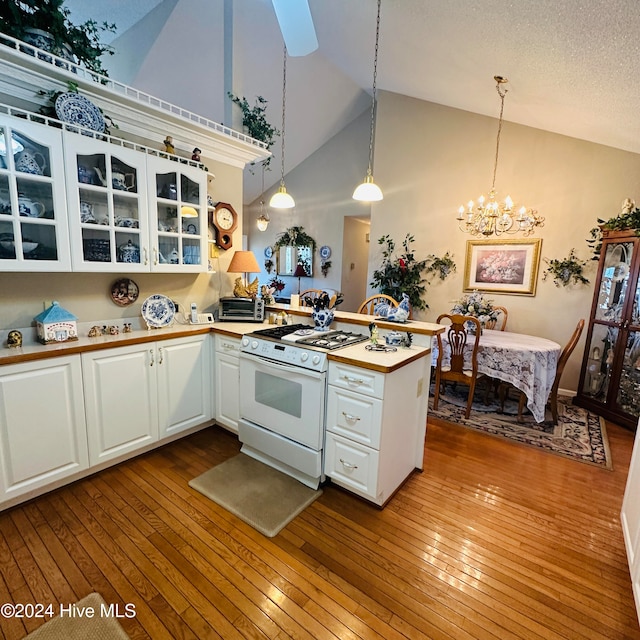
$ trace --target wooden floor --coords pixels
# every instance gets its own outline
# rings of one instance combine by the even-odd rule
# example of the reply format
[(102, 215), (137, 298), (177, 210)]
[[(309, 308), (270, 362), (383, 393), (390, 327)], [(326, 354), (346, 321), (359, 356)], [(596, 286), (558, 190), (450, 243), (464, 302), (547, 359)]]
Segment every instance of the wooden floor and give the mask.
[[(608, 427), (615, 470), (608, 471), (461, 428), (428, 425), (425, 472), (414, 475), (382, 512), (335, 487), (327, 486), (322, 497), (270, 540), (187, 486), (188, 480), (238, 452), (237, 438), (214, 427), (0, 514), (0, 602), (70, 604), (97, 590), (109, 604), (135, 603), (137, 617), (120, 621), (132, 638), (225, 638), (369, 638), (500, 639), (640, 638), (619, 522), (619, 512), (634, 434), (613, 425)], [(0, 620), (0, 632), (5, 639), (21, 638), (44, 620)]]

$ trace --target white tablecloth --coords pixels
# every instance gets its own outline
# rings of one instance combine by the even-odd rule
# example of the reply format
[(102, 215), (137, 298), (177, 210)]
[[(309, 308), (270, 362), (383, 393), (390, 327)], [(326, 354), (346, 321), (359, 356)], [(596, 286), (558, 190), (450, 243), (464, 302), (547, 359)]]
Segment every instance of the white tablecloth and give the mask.
[[(478, 350), (478, 371), (491, 377), (510, 383), (525, 394), (527, 398), (527, 406), (537, 422), (543, 422), (545, 414), (545, 406), (554, 381), (561, 345), (553, 341), (539, 337), (502, 331), (484, 329), (480, 338)], [(444, 348), (444, 363), (448, 364), (450, 355), (445, 331), (442, 335)], [(434, 337), (433, 366), (437, 361), (437, 339)]]

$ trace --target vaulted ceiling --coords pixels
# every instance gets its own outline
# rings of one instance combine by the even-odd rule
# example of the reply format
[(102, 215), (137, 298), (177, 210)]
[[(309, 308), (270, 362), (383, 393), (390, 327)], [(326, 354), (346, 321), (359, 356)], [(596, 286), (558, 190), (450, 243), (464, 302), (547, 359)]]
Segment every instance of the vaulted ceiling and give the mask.
[[(506, 120), (640, 153), (640, 37), (640, 11), (636, 0), (446, 0), (382, 0), (378, 88), (486, 115), (498, 116), (499, 103), (493, 78), (497, 73), (510, 79), (504, 114)], [(270, 0), (103, 0), (99, 3), (67, 0), (75, 22), (90, 17), (117, 23), (119, 32), (113, 43), (119, 55), (108, 61), (114, 77), (225, 124), (234, 124), (225, 95), (227, 86), (250, 99), (260, 94), (269, 100), (268, 117), (273, 124), (280, 127), (282, 88), (282, 39)], [(298, 164), (369, 106), (375, 32), (376, 0), (309, 0), (320, 48), (309, 56), (289, 59), (287, 85), (286, 171)], [(248, 176), (245, 199), (254, 199), (261, 192), (260, 175)], [(267, 187), (279, 179), (280, 144), (274, 146), (274, 169), (266, 177)], [(225, 48), (225, 28), (232, 13), (234, 26), (233, 48)]]

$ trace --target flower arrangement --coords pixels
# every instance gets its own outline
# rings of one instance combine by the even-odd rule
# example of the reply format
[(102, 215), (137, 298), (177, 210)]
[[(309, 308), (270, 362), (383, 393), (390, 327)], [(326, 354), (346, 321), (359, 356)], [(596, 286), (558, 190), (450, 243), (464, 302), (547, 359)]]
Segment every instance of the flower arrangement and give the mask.
[(285, 287), (285, 283), (276, 276), (274, 276), (268, 283), (267, 287), (274, 289), (275, 293), (280, 293)]
[(548, 275), (552, 276), (556, 287), (567, 286), (573, 280), (574, 284), (588, 284), (589, 280), (583, 275), (583, 270), (587, 262), (578, 259), (572, 247), (568, 257), (562, 260), (544, 258), (545, 262), (549, 265), (544, 272), (542, 280), (546, 280)]
[(493, 301), (486, 298), (476, 290), (471, 293), (463, 296), (458, 300), (454, 302), (454, 306), (451, 310), (451, 313), (476, 317), (480, 322), (483, 327), (488, 321), (497, 319), (499, 312), (493, 308)]
[(426, 291), (426, 280), (422, 275), (427, 267), (428, 260), (416, 260), (414, 252), (410, 245), (414, 242), (414, 238), (411, 234), (407, 234), (402, 244), (405, 252), (398, 256), (395, 255), (395, 241), (388, 235), (382, 236), (377, 243), (381, 245), (386, 245), (382, 252), (383, 261), (379, 269), (374, 270), (372, 280), (370, 284), (375, 290), (392, 297), (396, 300), (402, 300), (402, 294), (406, 293), (409, 298), (410, 304), (413, 309), (427, 309), (428, 305), (422, 298)]

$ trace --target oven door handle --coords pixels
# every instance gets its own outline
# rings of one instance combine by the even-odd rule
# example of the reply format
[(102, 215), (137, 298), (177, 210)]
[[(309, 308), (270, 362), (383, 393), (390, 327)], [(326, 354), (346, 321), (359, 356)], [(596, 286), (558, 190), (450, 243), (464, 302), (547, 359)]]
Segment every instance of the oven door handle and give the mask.
[(241, 362), (244, 359), (250, 361), (255, 364), (263, 367), (274, 368), (297, 375), (303, 375), (310, 378), (316, 379), (320, 379), (326, 374), (323, 372), (319, 372), (301, 367), (293, 366), (281, 363), (270, 359), (241, 352), (240, 357)]

